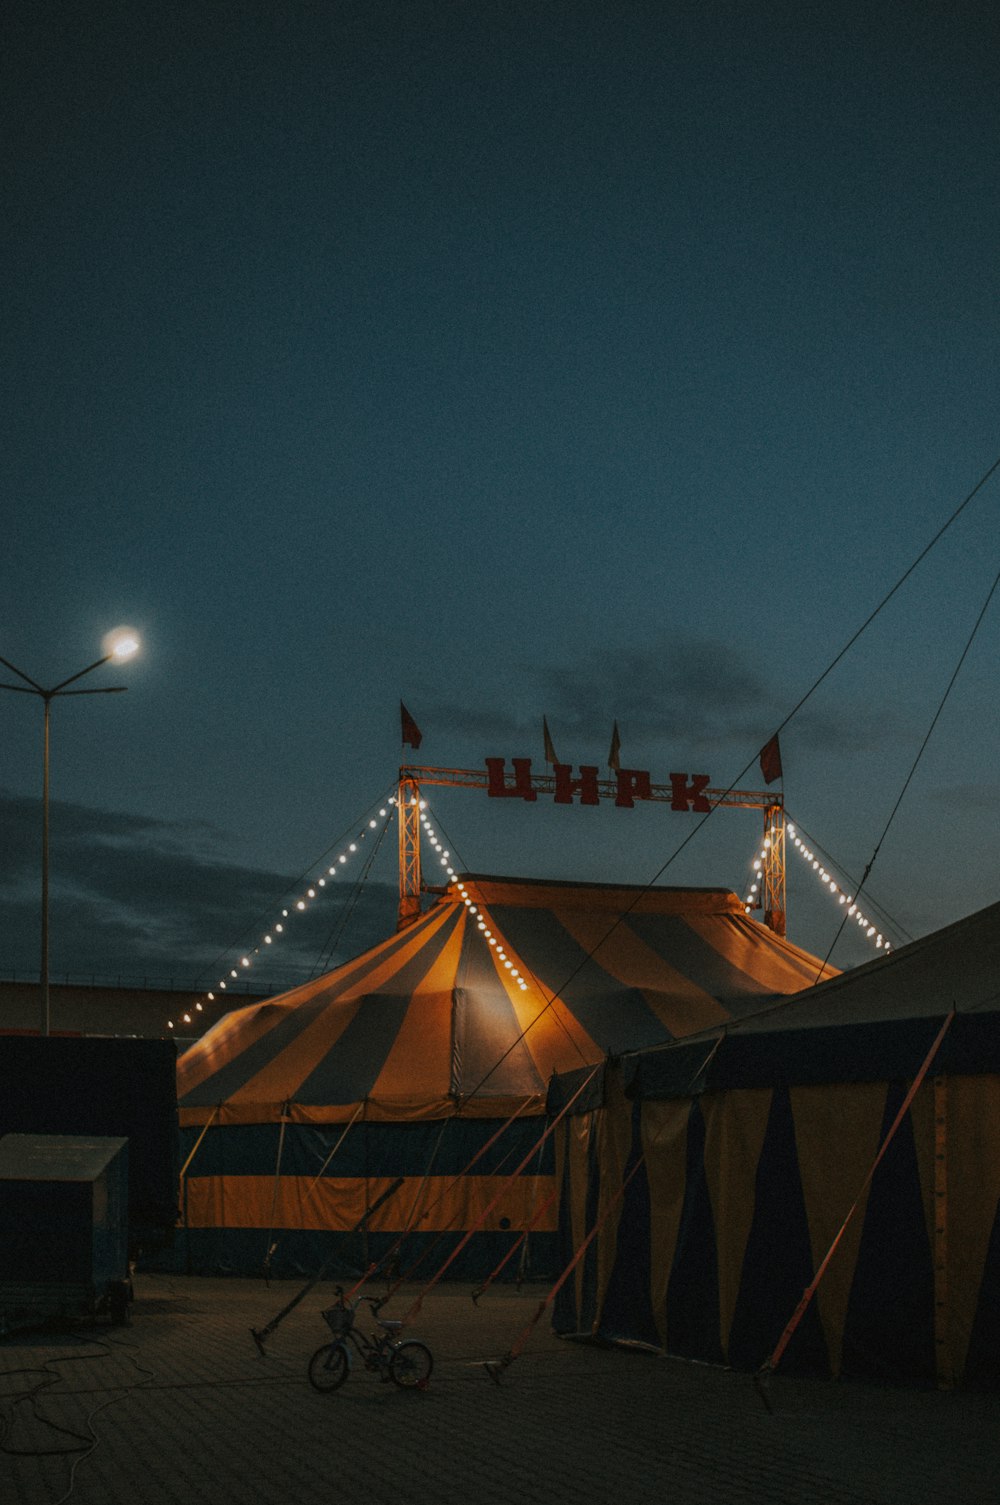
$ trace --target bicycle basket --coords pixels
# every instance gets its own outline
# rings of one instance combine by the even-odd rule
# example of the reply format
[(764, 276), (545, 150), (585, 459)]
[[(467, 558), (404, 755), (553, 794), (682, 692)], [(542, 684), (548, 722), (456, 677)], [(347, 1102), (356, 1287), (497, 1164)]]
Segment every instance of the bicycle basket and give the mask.
[(354, 1320), (354, 1311), (349, 1307), (337, 1305), (324, 1310), (321, 1314), (335, 1336), (342, 1336), (351, 1330)]

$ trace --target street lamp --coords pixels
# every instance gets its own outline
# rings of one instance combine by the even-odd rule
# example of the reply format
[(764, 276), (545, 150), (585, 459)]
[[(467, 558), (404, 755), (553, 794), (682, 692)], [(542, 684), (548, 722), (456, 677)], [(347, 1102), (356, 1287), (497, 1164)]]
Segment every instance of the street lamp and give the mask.
[(44, 708), (43, 761), (43, 820), (42, 865), (40, 987), (41, 996), (41, 1035), (48, 1036), (50, 1032), (49, 947), (49, 811), (50, 765), (49, 750), (50, 708), (52, 700), (63, 695), (82, 695), (125, 692), (125, 686), (72, 689), (68, 687), (109, 661), (124, 662), (136, 653), (140, 645), (137, 635), (124, 627), (107, 636), (103, 644), (109, 651), (96, 661), (51, 688), (46, 689), (11, 662), (0, 656), (0, 662), (26, 683), (20, 684), (0, 683), (0, 689), (35, 695), (43, 700)]

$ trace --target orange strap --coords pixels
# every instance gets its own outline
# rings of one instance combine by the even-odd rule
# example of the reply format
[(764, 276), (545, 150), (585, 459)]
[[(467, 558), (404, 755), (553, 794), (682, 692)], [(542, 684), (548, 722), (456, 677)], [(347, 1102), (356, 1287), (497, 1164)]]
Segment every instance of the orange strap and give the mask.
[(504, 1256), (488, 1277), (473, 1293), (473, 1301), (478, 1302), (479, 1297), (484, 1293), (509, 1262), (517, 1250), (522, 1246), (529, 1234), (555, 1201), (558, 1188), (554, 1188), (544, 1202), (533, 1212), (524, 1229)]
[(815, 1275), (803, 1295), (770, 1357), (762, 1367), (762, 1372), (770, 1372), (776, 1368), (808, 1307), (859, 1204), (925, 1077), (955, 1016), (954, 1007), (946, 1017), (895, 1118), (861, 1187), (855, 1200), (844, 1219)]
[(574, 1271), (609, 1215), (623, 1198), (629, 1184), (644, 1163), (645, 1157), (640, 1156), (624, 1179), (619, 1189), (610, 1200), (603, 1214), (586, 1236), (572, 1258), (513, 1345), (499, 1362), (487, 1362), (484, 1366), (495, 1383), (499, 1384), (500, 1374), (521, 1354), (527, 1341), (547, 1307), (550, 1306), (570, 1275)]
[[(525, 1110), (528, 1104), (526, 1098), (516, 1109), (475, 1152), (466, 1164), (439, 1193), (418, 1217), (414, 1215), (408, 1225), (395, 1239), (379, 1260), (371, 1263), (348, 1294), (350, 1298), (361, 1289), (371, 1276), (384, 1267), (400, 1249), (415, 1226), (427, 1218), (449, 1193), (496, 1142), (506, 1130)], [(441, 1241), (445, 1235), (446, 1229), (434, 1239), (430, 1247), (417, 1260), (404, 1275), (400, 1276), (391, 1286), (386, 1299), (394, 1294), (420, 1264)], [(454, 1118), (445, 1120), (443, 1126), (461, 1120), (459, 1113)]]
[(424, 1286), (413, 1305), (404, 1318), (404, 1324), (410, 1322), (419, 1313), (424, 1296), (437, 1284), (451, 1264), (486, 1220), (501, 1199), (507, 1186), (519, 1176), (544, 1142), (553, 1132), (572, 1105), (604, 1065), (603, 1060), (590, 1071), (516, 1168), (501, 1184), (500, 1189), (483, 1210), (430, 1281)]

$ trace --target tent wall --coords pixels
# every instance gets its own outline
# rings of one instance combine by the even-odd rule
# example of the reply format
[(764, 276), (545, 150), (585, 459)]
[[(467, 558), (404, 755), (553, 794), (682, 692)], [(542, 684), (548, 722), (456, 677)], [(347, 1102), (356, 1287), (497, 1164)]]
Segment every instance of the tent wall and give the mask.
[[(530, 1223), (531, 1233), (503, 1273), (508, 1277), (552, 1275), (556, 1267), (554, 1152), (551, 1137), (536, 1149), (547, 1125), (538, 1116), (514, 1120), (451, 1120), (393, 1124), (359, 1120), (352, 1126), (299, 1123), (213, 1126), (195, 1151), (185, 1182), (177, 1263), (194, 1273), (269, 1271), (277, 1276), (311, 1272), (332, 1258), (331, 1273), (352, 1274), (389, 1255), (402, 1274), (412, 1269), (431, 1275), (495, 1197), (497, 1204), (456, 1260), (451, 1273), (462, 1279), (488, 1275)], [(363, 1231), (352, 1232), (381, 1195), (401, 1177), (403, 1186), (373, 1214)], [(185, 1160), (197, 1142), (196, 1130), (183, 1130)], [(466, 1175), (463, 1168), (500, 1131), (499, 1136)], [(508, 1180), (527, 1156), (523, 1172)]]
[[(754, 1370), (767, 1360), (860, 1191), (906, 1093), (905, 1079), (740, 1087), (653, 1099), (626, 1097), (627, 1070), (606, 1067), (602, 1102), (560, 1125), (558, 1155), (563, 1194), (559, 1228), (563, 1264), (610, 1207), (600, 1235), (561, 1294), (554, 1314), (557, 1331), (653, 1345), (678, 1355)], [(898, 1381), (1000, 1388), (1000, 1074), (928, 1076), (861, 1199), (813, 1301), (782, 1359), (783, 1371)], [(624, 1196), (615, 1203), (628, 1170), (641, 1155), (642, 1164)]]

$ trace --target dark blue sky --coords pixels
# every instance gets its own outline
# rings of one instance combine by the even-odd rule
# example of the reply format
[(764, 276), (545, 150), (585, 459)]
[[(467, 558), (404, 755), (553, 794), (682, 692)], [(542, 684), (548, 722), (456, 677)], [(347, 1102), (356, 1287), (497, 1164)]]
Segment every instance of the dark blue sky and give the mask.
[[(129, 694), (60, 702), (53, 719), (54, 968), (184, 975), (206, 966), (389, 787), (397, 764), (400, 695), (423, 728), (422, 762), (479, 768), (485, 755), (540, 755), (543, 712), (564, 760), (603, 763), (616, 717), (626, 760), (661, 777), (681, 768), (730, 784), (1000, 453), (996, 375), (1000, 324), (997, 10), (992, 3), (607, 3), (51, 4), (16, 1), (5, 13), (0, 100), (4, 114), (1, 654), (49, 685), (96, 658), (105, 629), (129, 621), (146, 641), (141, 661), (104, 674)], [(999, 482), (991, 481), (782, 735), (788, 807), (855, 877), (870, 859), (997, 571)], [(997, 898), (997, 608), (991, 607), (871, 873), (870, 890), (907, 934), (920, 934)], [(462, 863), (473, 870), (648, 882), (690, 832), (688, 818), (665, 811), (516, 809), (446, 790), (430, 797)], [(41, 706), (2, 694), (4, 854), (0, 870), (0, 971), (36, 967)], [(716, 815), (660, 880), (742, 886), (759, 837), (756, 814)], [(790, 935), (824, 954), (839, 922), (789, 861)], [(353, 951), (391, 920), (391, 894), (373, 889)], [(389, 842), (374, 881), (395, 882)]]

